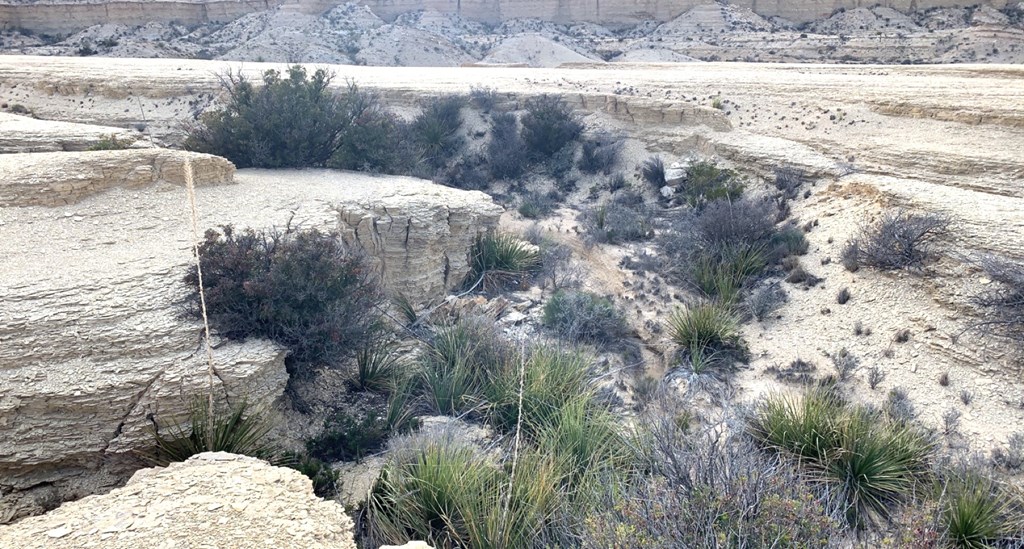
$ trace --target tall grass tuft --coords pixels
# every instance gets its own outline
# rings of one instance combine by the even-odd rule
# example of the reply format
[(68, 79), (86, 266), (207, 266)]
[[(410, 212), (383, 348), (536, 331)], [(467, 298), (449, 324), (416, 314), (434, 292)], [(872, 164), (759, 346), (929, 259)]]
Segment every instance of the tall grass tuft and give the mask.
[(762, 444), (794, 457), (836, 488), (846, 502), (848, 524), (859, 528), (888, 519), (893, 507), (911, 494), (928, 474), (928, 461), (934, 449), (934, 442), (930, 436), (910, 425), (888, 420), (881, 413), (845, 404), (831, 388), (817, 388), (806, 393), (802, 398), (774, 395), (764, 400), (749, 419), (750, 433)]
[(941, 525), (945, 528), (947, 540), (951, 546), (961, 549), (981, 549), (991, 547), (1008, 534), (1008, 525), (1005, 518), (1009, 508), (995, 481), (975, 472), (969, 472), (952, 479), (946, 484), (940, 507)]
[(674, 343), (687, 350), (697, 346), (712, 352), (738, 348), (741, 344), (737, 319), (729, 306), (715, 302), (705, 302), (696, 305), (682, 308), (675, 311), (668, 321), (668, 332)]
[(261, 410), (250, 409), (247, 403), (243, 402), (227, 409), (211, 408), (207, 398), (195, 398), (190, 404), (187, 428), (177, 425), (169, 429), (168, 436), (155, 432), (156, 452), (152, 460), (159, 464), (184, 461), (190, 457), (203, 452), (226, 452), (251, 456), (276, 462), (281, 459), (279, 449), (267, 440), (267, 435), (274, 425), (268, 415)]
[(540, 269), (540, 253), (537, 247), (507, 233), (488, 233), (478, 239), (474, 249), (471, 264), (471, 271), (466, 281), (470, 285), (482, 284), (482, 289), (486, 291), (503, 289), (521, 285)]

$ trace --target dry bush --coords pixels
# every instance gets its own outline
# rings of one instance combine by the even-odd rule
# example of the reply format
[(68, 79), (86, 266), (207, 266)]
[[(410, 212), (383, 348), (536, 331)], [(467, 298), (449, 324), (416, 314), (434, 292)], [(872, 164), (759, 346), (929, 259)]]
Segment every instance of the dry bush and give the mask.
[(984, 308), (990, 319), (975, 324), (975, 328), (1015, 341), (1018, 345), (1024, 347), (1024, 264), (993, 256), (988, 256), (982, 259), (982, 266), (989, 277), (997, 283), (992, 289), (976, 297), (975, 302)]
[(922, 266), (932, 253), (932, 243), (947, 230), (951, 222), (949, 217), (937, 214), (927, 213), (918, 214), (900, 210), (892, 210), (884, 213), (878, 222), (862, 229), (858, 237), (849, 242), (843, 252), (843, 262), (850, 271), (857, 269), (849, 267), (862, 264), (884, 270), (895, 270)]

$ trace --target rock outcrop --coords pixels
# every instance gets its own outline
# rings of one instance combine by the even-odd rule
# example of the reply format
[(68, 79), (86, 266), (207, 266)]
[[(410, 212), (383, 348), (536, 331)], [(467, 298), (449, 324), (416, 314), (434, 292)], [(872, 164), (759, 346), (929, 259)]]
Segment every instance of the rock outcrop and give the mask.
[(40, 120), (29, 117), (0, 112), (0, 153), (50, 152), (57, 151), (84, 151), (106, 140), (116, 139), (122, 143), (132, 144), (139, 139), (140, 134), (121, 128), (89, 125), (66, 122)]
[(68, 503), (47, 514), (26, 519), (14, 525), (0, 526), (0, 547), (60, 549), (64, 548), (107, 547), (148, 549), (159, 547), (221, 547), (225, 548), (284, 547), (355, 549), (352, 522), (340, 504), (315, 497), (310, 480), (293, 469), (275, 467), (254, 458), (224, 453), (204, 453), (164, 468), (144, 469), (136, 472), (126, 486), (105, 494)]
[[(301, 13), (320, 14), (343, 2), (324, 0), (249, 0), (235, 1), (213, 0), (190, 2), (173, 0), (88, 2), (84, 1), (38, 2), (16, 2), (0, 5), (0, 20), (12, 27), (53, 34), (72, 33), (92, 25), (109, 24), (140, 25), (149, 22), (174, 22), (186, 25), (229, 22), (245, 14), (281, 6)], [(613, 25), (632, 25), (649, 21), (667, 21), (694, 7), (711, 3), (707, 0), (638, 0), (630, 2), (602, 2), (590, 0), (370, 0), (364, 3), (381, 18), (392, 19), (409, 11), (430, 10), (455, 14), (467, 19), (492, 24), (518, 18), (533, 18), (565, 24), (588, 22)], [(840, 9), (852, 9), (864, 5), (858, 0), (804, 0), (800, 2), (784, 1), (733, 0), (729, 3), (751, 10), (764, 17), (778, 16), (799, 23), (825, 18)], [(960, 0), (881, 0), (876, 5), (904, 12), (939, 7), (962, 6), (969, 4)], [(1007, 0), (982, 0), (980, 4), (1000, 9), (1007, 5)]]
[(133, 188), (159, 183), (183, 186), (185, 181), (184, 162), (191, 161), (195, 186), (231, 184), (235, 171), (234, 164), (220, 157), (203, 154), (152, 148), (85, 152), (69, 154), (59, 153), (17, 154), (0, 156), (0, 207), (15, 206), (55, 206), (73, 204), (83, 199), (112, 187)]
[[(67, 205), (37, 197), (52, 195), (45, 180), (6, 194), (0, 213), (0, 242), (4, 242), (0, 270), (0, 522), (40, 511), (58, 502), (109, 487), (136, 465), (127, 461), (134, 451), (152, 446), (152, 425), (170, 425), (182, 419), (193, 395), (206, 391), (208, 380), (198, 324), (181, 318), (178, 304), (185, 290), (181, 280), (191, 259), (192, 230), (186, 193), (169, 167), (187, 153), (144, 150), (95, 153), (52, 153), (0, 155), (4, 180), (29, 181), (29, 172), (59, 163), (69, 173), (90, 173), (89, 158), (110, 166), (139, 154), (170, 155), (160, 178), (148, 179), (144, 189), (115, 169)], [(225, 224), (260, 228), (288, 224), (334, 230), (363, 245), (382, 267), (387, 285), (419, 304), (441, 297), (467, 274), (470, 248), (478, 234), (495, 226), (501, 209), (484, 193), (461, 191), (410, 178), (379, 177), (330, 171), (242, 171), (237, 174), (235, 185), (208, 185), (196, 187), (200, 230)], [(287, 380), (283, 350), (263, 340), (240, 343), (218, 342), (214, 351), (214, 388), (220, 399), (266, 407), (282, 394)], [(193, 156), (197, 164), (217, 157)]]

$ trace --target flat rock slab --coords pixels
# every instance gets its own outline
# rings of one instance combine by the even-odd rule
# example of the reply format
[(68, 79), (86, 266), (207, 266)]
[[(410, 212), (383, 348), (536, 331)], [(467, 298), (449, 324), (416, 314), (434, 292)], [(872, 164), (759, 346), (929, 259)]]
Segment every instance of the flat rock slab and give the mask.
[(72, 151), (84, 151), (106, 140), (116, 138), (119, 142), (131, 144), (143, 137), (137, 132), (114, 127), (35, 119), (31, 117), (0, 112), (0, 153), (18, 153)]
[(110, 548), (132, 549), (221, 547), (228, 548), (279, 547), (338, 549), (354, 549), (353, 524), (340, 504), (315, 497), (309, 478), (294, 470), (273, 466), (254, 458), (224, 453), (204, 453), (164, 468), (143, 469), (135, 473), (127, 485), (104, 495), (92, 496), (64, 505), (45, 515), (29, 518), (13, 525), (0, 527), (0, 547), (61, 549)]

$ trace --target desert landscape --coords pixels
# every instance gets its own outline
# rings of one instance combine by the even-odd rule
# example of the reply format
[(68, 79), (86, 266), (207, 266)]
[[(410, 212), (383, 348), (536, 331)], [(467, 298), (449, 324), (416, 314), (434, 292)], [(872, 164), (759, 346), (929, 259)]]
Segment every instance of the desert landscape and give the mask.
[(1024, 547), (1024, 65), (1024, 6), (1011, 4), (758, 7), (740, 2), (596, 9), (576, 4), (537, 7), (529, 20), (513, 5), (211, 4), (198, 16), (189, 3), (155, 2), (149, 15), (127, 9), (102, 19), (92, 3), (0, 3), (0, 499), (0, 547), (437, 547)]

